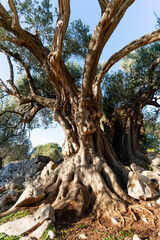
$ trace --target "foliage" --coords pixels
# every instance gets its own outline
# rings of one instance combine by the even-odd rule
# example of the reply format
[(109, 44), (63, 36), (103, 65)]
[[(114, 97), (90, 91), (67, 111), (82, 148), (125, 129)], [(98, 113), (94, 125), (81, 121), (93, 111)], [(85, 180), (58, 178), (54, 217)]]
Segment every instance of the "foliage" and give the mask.
[[(102, 84), (103, 94), (103, 105), (105, 113), (109, 114), (113, 112), (114, 109), (127, 104), (130, 105), (138, 98), (136, 97), (141, 95), (143, 90), (148, 86), (148, 74), (149, 68), (155, 59), (159, 56), (160, 52), (160, 41), (154, 43), (144, 47), (138, 49), (124, 57), (123, 61), (121, 64), (122, 70), (109, 74), (105, 76)], [(154, 72), (154, 76), (153, 83), (154, 87), (157, 87), (157, 77), (160, 71), (160, 67), (157, 67)], [(159, 90), (156, 93), (157, 97), (159, 94)]]
[(105, 240), (124, 240), (129, 238), (133, 238), (133, 235), (136, 233), (131, 229), (128, 230), (122, 229), (120, 233), (119, 232), (118, 236), (114, 236), (108, 235), (109, 236), (103, 239)]
[(33, 158), (39, 155), (47, 156), (56, 161), (57, 160), (61, 158), (62, 158), (61, 151), (62, 150), (60, 146), (56, 143), (47, 143), (49, 144), (41, 145), (40, 145), (34, 148), (31, 154), (31, 158)]
[(17, 236), (12, 236), (14, 235), (8, 236), (4, 235), (6, 234), (0, 233), (0, 240), (17, 240), (21, 238), (22, 236), (23, 238), (23, 235)]
[(79, 19), (72, 22), (71, 23), (67, 30), (64, 41), (63, 52), (63, 57), (66, 62), (70, 57), (76, 57), (84, 59), (86, 56), (88, 49), (88, 47), (91, 36), (89, 33), (89, 27), (82, 23), (83, 22)]
[(149, 153), (149, 149), (154, 149), (154, 151), (156, 151), (160, 150), (160, 123), (155, 122), (157, 121), (149, 120), (145, 120), (145, 137), (142, 141), (142, 145), (147, 149)]

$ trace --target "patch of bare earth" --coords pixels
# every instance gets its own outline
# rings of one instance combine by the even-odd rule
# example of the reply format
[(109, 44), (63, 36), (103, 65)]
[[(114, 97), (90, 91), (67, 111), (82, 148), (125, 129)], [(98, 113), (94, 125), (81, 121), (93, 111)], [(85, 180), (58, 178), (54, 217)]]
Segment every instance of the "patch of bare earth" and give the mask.
[[(111, 220), (102, 219), (96, 220), (92, 214), (90, 214), (81, 218), (77, 218), (74, 211), (71, 210), (60, 217), (56, 216), (56, 221), (55, 225), (56, 233), (56, 239), (62, 239), (73, 240), (80, 239), (79, 236), (83, 234), (90, 240), (104, 240), (104, 239), (108, 240), (113, 239), (118, 240), (125, 239), (126, 236), (131, 237), (135, 233), (137, 233), (141, 239), (147, 240), (160, 240), (160, 235), (158, 238), (158, 232), (160, 232), (160, 212), (159, 205), (152, 206), (145, 208), (145, 204), (143, 203), (140, 205), (136, 205), (128, 211), (128, 213), (121, 218), (121, 225), (117, 226), (113, 224)], [(144, 222), (147, 220), (148, 223)]]

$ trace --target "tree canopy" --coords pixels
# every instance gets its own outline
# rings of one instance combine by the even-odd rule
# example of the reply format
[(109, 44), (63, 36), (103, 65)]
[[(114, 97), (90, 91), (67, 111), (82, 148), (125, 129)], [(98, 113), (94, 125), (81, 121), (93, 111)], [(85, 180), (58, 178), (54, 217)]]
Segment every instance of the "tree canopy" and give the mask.
[(49, 144), (39, 145), (33, 149), (33, 151), (31, 153), (31, 158), (33, 158), (39, 155), (47, 156), (51, 158), (51, 159), (55, 161), (61, 159), (62, 157), (61, 152), (62, 150), (60, 146), (56, 143), (47, 143)]

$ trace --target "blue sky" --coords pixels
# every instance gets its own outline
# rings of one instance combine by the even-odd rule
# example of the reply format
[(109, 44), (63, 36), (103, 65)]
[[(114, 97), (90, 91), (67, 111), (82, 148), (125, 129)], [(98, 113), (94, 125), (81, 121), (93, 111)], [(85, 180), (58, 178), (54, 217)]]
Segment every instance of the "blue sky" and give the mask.
[[(136, 0), (129, 8), (125, 14), (119, 25), (111, 37), (103, 51), (101, 58), (101, 60), (106, 60), (114, 53), (132, 41), (142, 36), (155, 30), (156, 20), (155, 13), (160, 17), (160, 0)], [(71, 0), (71, 21), (75, 20), (80, 18), (86, 24), (90, 26), (90, 31), (92, 33), (100, 18), (101, 12), (99, 7), (98, 0)], [(63, 130), (58, 126), (57, 128), (45, 130), (38, 129), (31, 131), (31, 140), (34, 147), (40, 144), (44, 144), (50, 142), (56, 142), (62, 145), (64, 138)], [(0, 78), (5, 79), (9, 78), (8, 73), (7, 63), (4, 57), (0, 53)], [(117, 63), (115, 67), (112, 68), (113, 71), (119, 68), (119, 63)], [(1, 3), (5, 6), (7, 1), (5, 0), (0, 0)], [(53, 5), (57, 3), (57, 1), (53, 0)]]

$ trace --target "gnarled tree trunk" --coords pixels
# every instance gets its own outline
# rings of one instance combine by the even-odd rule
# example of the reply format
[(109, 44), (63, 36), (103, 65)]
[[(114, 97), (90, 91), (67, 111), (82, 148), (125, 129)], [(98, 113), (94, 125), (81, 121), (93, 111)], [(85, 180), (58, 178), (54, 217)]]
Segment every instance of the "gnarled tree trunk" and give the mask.
[(100, 105), (97, 105), (88, 98), (82, 100), (81, 98), (74, 100), (74, 104), (70, 105), (69, 101), (64, 104), (62, 108), (56, 111), (56, 116), (54, 113), (54, 118), (60, 123), (64, 130), (66, 136), (63, 148), (64, 163), (56, 169), (54, 174), (49, 181), (43, 187), (46, 193), (52, 191), (52, 198), (54, 209), (75, 209), (80, 216), (85, 210), (93, 210), (98, 216), (102, 216), (118, 215), (125, 212), (128, 204), (132, 202), (131, 198), (127, 195), (126, 190), (128, 171), (123, 164), (116, 159), (116, 155), (112, 147), (105, 136), (100, 127), (100, 120), (102, 113)]
[(112, 115), (110, 120), (104, 120), (105, 131), (108, 136), (111, 143), (120, 161), (124, 164), (129, 166), (130, 164), (135, 163), (138, 165), (145, 166), (150, 163), (148, 158), (147, 158), (145, 150), (141, 147), (139, 143), (140, 139), (144, 137), (145, 135), (145, 130), (143, 120), (143, 114), (141, 109), (142, 108), (138, 106), (133, 104), (132, 107), (126, 106), (115, 109), (113, 114)]

